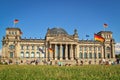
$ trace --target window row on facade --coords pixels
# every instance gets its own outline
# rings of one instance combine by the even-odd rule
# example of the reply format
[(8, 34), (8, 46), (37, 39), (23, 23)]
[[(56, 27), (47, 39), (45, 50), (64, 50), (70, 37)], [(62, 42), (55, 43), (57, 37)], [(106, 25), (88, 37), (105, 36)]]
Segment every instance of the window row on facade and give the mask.
[(18, 33), (15, 31), (9, 31), (9, 34), (16, 35)]
[(43, 50), (44, 50), (44, 46), (27, 46), (29, 45), (25, 46), (21, 45), (21, 50), (25, 50), (23, 49), (30, 50), (28, 49), (36, 50), (34, 49), (39, 50), (41, 48)]
[[(100, 53), (85, 53), (87, 52), (84, 53), (80, 52), (79, 54), (79, 58), (82, 59), (93, 59), (91, 58), (97, 59), (95, 58), (101, 59), (102, 58), (102, 54)], [(110, 58), (110, 53), (107, 53), (106, 56), (108, 58)]]
[(37, 53), (33, 52), (29, 53), (31, 52), (24, 52), (26, 53), (22, 52), (20, 54), (21, 59), (22, 58), (36, 58), (34, 57), (39, 58), (44, 57), (44, 53), (36, 52)]
[(93, 47), (95, 46), (88, 47), (84, 46), (80, 46), (79, 49), (79, 51), (84, 51), (82, 50), (86, 51), (90, 51), (94, 50), (97, 51), (95, 50), (101, 51), (102, 47)]

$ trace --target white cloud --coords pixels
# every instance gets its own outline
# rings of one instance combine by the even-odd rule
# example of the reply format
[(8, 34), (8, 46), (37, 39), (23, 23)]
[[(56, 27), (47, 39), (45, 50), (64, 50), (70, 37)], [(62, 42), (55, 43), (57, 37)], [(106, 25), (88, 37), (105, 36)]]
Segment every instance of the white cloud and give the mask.
[(116, 54), (120, 54), (120, 43), (116, 43), (115, 48), (115, 52)]

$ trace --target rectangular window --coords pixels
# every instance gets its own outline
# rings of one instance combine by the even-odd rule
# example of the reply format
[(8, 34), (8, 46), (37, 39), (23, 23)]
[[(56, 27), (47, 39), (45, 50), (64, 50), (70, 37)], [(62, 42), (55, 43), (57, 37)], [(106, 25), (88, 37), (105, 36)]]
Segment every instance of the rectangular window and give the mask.
[(82, 47), (80, 47), (80, 51), (82, 51)]
[(84, 53), (84, 58), (87, 59), (87, 53)]
[(92, 47), (89, 47), (89, 51), (92, 51)]
[(94, 55), (95, 60), (97, 57), (95, 52)]
[(37, 50), (39, 50), (39, 46), (37, 46)]
[(87, 47), (84, 47), (84, 51), (87, 51)]
[(24, 48), (23, 44), (22, 46), (21, 44), (21, 50), (25, 49)]
[(101, 49), (101, 47), (98, 47), (98, 51), (102, 50)]
[(83, 57), (83, 53), (80, 52), (79, 56), (82, 60)]
[(98, 58), (101, 58), (101, 53), (98, 53)]
[(13, 52), (10, 52), (10, 58), (13, 58)]
[(34, 50), (34, 46), (32, 46), (32, 50)]
[(26, 46), (26, 49), (29, 50), (29, 46)]

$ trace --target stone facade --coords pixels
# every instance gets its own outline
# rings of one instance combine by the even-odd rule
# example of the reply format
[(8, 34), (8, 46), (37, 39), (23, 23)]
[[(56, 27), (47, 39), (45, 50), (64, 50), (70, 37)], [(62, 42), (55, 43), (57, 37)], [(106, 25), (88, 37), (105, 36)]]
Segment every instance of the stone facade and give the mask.
[[(2, 58), (6, 60), (9, 59), (14, 60), (12, 61), (19, 60), (17, 61), (23, 60), (21, 61), (32, 60), (37, 60), (35, 59), (50, 61), (48, 60), (56, 61), (60, 60), (58, 61), (73, 63), (76, 61), (74, 60), (78, 60), (78, 62), (82, 62), (81, 61), (85, 64), (98, 64), (101, 59), (112, 60), (116, 59), (115, 58), (115, 42), (113, 38), (112, 37), (112, 32), (110, 31), (101, 31), (97, 33), (99, 35), (106, 39), (104, 43), (98, 41), (90, 40), (79, 40), (79, 38), (76, 28), (73, 35), (69, 35), (64, 29), (60, 28), (54, 28), (50, 29), (48, 28), (45, 38), (46, 39), (35, 39), (29, 38), (31, 39), (21, 38), (22, 34), (21, 35), (22, 31), (18, 28), (7, 28), (5, 37), (3, 37), (2, 44)], [(49, 48), (52, 49), (52, 52), (49, 51)]]

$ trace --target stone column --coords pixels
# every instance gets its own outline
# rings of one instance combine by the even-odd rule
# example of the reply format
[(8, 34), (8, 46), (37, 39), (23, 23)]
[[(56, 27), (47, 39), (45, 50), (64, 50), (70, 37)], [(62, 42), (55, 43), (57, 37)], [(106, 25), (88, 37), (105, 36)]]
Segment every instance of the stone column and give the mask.
[(95, 49), (94, 51), (94, 46), (92, 46), (92, 59), (94, 59), (94, 55)]
[(98, 59), (98, 46), (96, 49), (96, 59)]
[(112, 48), (112, 56), (111, 54), (112, 57), (110, 58), (115, 58), (115, 45), (113, 45)]
[(45, 55), (47, 61), (48, 59), (48, 50), (47, 45), (49, 44), (46, 43), (45, 53), (46, 51)]
[(78, 59), (80, 54), (79, 53), (79, 45), (77, 45), (76, 48), (76, 56)]
[(60, 44), (60, 59), (61, 61), (63, 57), (62, 56), (62, 44)]
[(55, 44), (55, 47), (54, 51), (55, 49), (54, 53), (55, 57), (55, 60), (57, 60), (57, 55), (56, 50), (57, 44)]
[(68, 60), (68, 45), (66, 43), (65, 48), (65, 59)]
[(70, 50), (70, 57), (72, 61), (73, 59), (73, 45), (71, 43)]
[(74, 51), (75, 55), (75, 59), (76, 57), (78, 60), (77, 53), (77, 45), (75, 45), (75, 53)]
[[(49, 53), (50, 60), (53, 59), (52, 55), (54, 54), (50, 52)], [(51, 45), (53, 44), (50, 44), (50, 48), (52, 49)]]

